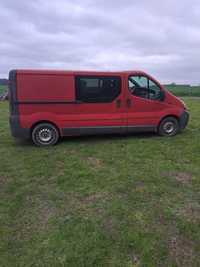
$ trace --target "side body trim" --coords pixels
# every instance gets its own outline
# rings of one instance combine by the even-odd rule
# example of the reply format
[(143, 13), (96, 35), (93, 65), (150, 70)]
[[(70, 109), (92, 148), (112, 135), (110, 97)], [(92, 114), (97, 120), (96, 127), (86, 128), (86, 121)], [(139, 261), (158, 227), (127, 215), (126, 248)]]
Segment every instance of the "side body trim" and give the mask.
[(62, 135), (65, 136), (71, 136), (90, 135), (109, 134), (122, 134), (131, 133), (150, 132), (156, 132), (157, 130), (157, 126), (151, 125), (149, 126), (117, 126), (89, 127), (75, 127), (63, 128), (62, 131)]
[(45, 101), (40, 101), (36, 100), (38, 101), (15, 101), (14, 104), (16, 105), (25, 104), (29, 104), (33, 105), (32, 104), (36, 105), (43, 104), (80, 104), (84, 102), (78, 101), (47, 101), (49, 100)]

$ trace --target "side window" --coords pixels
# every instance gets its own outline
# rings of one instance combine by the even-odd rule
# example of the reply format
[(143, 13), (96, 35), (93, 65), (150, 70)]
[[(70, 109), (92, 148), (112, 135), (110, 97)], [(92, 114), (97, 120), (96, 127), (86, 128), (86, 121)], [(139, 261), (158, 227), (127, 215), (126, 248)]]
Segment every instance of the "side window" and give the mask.
[(157, 84), (156, 84), (151, 80), (149, 80), (149, 99), (155, 100), (159, 100), (160, 98), (160, 91), (161, 91)]
[(148, 81), (147, 77), (141, 76), (130, 76), (129, 79), (129, 90), (133, 95), (144, 98), (148, 98)]
[(121, 90), (121, 78), (119, 77), (85, 77), (81, 76), (77, 77), (76, 78), (75, 82), (76, 90), (76, 100), (83, 102), (90, 103), (107, 103), (111, 102), (120, 94)]
[(128, 81), (129, 83), (129, 90), (131, 93), (132, 94), (138, 97), (151, 99), (152, 100), (159, 100), (160, 98), (160, 89), (157, 84), (156, 84), (151, 80), (144, 76), (130, 76)]

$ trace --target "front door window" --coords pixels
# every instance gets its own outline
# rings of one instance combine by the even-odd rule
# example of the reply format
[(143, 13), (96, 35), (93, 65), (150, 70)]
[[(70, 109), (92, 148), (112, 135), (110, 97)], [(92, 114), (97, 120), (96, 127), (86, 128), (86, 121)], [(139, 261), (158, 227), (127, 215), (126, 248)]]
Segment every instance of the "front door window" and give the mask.
[(161, 96), (160, 92), (161, 90), (159, 86), (156, 83), (145, 76), (139, 76), (135, 75), (137, 76), (129, 76), (128, 85), (129, 83), (129, 91), (130, 91), (132, 95), (143, 98), (154, 100), (160, 100), (160, 96)]

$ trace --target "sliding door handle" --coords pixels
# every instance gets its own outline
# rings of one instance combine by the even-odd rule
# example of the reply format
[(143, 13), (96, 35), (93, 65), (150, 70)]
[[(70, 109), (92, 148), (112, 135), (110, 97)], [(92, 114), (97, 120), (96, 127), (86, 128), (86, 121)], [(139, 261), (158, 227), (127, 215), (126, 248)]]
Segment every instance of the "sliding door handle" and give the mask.
[(126, 104), (129, 109), (131, 106), (131, 99), (128, 98), (126, 101)]
[(116, 107), (119, 108), (121, 107), (121, 99), (117, 99), (116, 102)]

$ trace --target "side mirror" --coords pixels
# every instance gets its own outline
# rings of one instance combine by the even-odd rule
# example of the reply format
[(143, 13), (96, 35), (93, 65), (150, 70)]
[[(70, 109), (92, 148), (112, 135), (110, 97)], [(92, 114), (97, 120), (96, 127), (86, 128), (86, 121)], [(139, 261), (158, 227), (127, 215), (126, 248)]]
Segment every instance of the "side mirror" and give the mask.
[(164, 101), (165, 99), (165, 93), (162, 89), (160, 92), (160, 98), (159, 96), (160, 101)]

